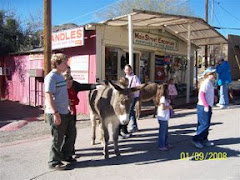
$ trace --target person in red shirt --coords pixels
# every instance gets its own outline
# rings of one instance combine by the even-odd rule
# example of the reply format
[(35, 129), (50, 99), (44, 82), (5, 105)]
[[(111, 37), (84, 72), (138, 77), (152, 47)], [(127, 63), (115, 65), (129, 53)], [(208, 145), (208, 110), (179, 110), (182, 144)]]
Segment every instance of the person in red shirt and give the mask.
[(73, 117), (75, 121), (76, 124), (76, 116), (77, 114), (76, 109), (76, 105), (80, 104), (79, 103), (79, 100), (77, 94), (78, 93), (74, 90), (73, 85), (73, 80), (72, 76), (68, 75), (65, 75), (65, 78), (67, 82), (67, 88), (69, 99), (69, 108), (70, 112)]
[[(64, 75), (66, 82), (67, 80), (67, 87), (69, 102), (69, 110), (72, 117), (74, 121), (75, 126), (76, 128), (77, 113), (76, 109), (76, 105), (80, 104), (79, 103), (79, 100), (77, 94), (78, 93), (74, 90), (73, 85), (73, 79), (71, 75), (66, 74)], [(75, 146), (73, 149), (73, 154), (75, 154)], [(75, 140), (76, 142), (76, 138), (75, 136)]]

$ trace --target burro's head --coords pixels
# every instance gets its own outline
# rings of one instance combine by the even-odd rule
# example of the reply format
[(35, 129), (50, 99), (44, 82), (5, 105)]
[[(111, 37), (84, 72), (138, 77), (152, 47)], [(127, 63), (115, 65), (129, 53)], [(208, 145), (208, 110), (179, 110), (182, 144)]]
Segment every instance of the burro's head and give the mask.
[(122, 88), (116, 84), (112, 83), (114, 82), (109, 81), (109, 84), (110, 86), (113, 90), (113, 92), (111, 100), (111, 104), (113, 108), (116, 115), (120, 121), (120, 124), (124, 125), (128, 124), (129, 120), (130, 108), (131, 104), (133, 101), (133, 92), (141, 90), (145, 85), (146, 84), (143, 84), (139, 86), (131, 88)]

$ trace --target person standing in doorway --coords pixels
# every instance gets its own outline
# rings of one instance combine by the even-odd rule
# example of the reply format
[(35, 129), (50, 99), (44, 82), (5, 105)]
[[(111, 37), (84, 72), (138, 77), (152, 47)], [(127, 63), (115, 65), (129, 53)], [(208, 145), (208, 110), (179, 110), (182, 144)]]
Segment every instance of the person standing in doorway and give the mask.
[(215, 105), (221, 108), (221, 109), (226, 108), (229, 104), (229, 93), (228, 87), (231, 82), (232, 82), (231, 75), (230, 65), (229, 65), (228, 61), (224, 61), (224, 59), (220, 59), (218, 62), (218, 65), (216, 67), (216, 71), (218, 75), (218, 82), (217, 80), (219, 87), (220, 85), (219, 99), (219, 103), (218, 103)]
[(204, 145), (207, 146), (212, 146), (215, 144), (214, 143), (208, 140), (208, 136), (209, 132), (208, 131), (210, 126), (212, 114), (212, 109), (214, 102), (214, 88), (213, 84), (216, 76), (215, 73), (216, 70), (210, 67), (206, 69), (202, 75), (204, 77), (204, 81), (201, 83), (198, 97), (197, 112), (197, 116), (198, 120), (197, 129), (196, 135), (192, 138), (192, 143), (193, 143), (195, 147), (200, 149), (204, 147)]
[(61, 53), (53, 54), (51, 61), (52, 67), (52, 71), (48, 73), (44, 80), (45, 88), (45, 112), (46, 118), (49, 123), (51, 127), (51, 131), (53, 139), (52, 144), (50, 150), (50, 155), (48, 165), (49, 163), (49, 168), (57, 170), (63, 170), (67, 167), (62, 161), (73, 162), (77, 160), (72, 158), (72, 154), (76, 135), (76, 130), (73, 119), (70, 114), (68, 108), (69, 103), (68, 96), (66, 80), (64, 78), (62, 74), (67, 68), (67, 56)]
[[(139, 98), (139, 91), (138, 91), (134, 93), (134, 99), (130, 107), (130, 113), (129, 117), (131, 125), (130, 130), (130, 132), (134, 132), (138, 131), (138, 127), (135, 114), (135, 105), (137, 101)], [(125, 76), (128, 80), (129, 84), (128, 83), (128, 88), (130, 88), (135, 87), (140, 85), (141, 83), (139, 79), (136, 75), (134, 75), (131, 65), (127, 64), (126, 66), (125, 64), (124, 70)], [(127, 129), (127, 125), (120, 125), (120, 136), (121, 134), (123, 138), (127, 138), (130, 137), (130, 134), (129, 134)]]

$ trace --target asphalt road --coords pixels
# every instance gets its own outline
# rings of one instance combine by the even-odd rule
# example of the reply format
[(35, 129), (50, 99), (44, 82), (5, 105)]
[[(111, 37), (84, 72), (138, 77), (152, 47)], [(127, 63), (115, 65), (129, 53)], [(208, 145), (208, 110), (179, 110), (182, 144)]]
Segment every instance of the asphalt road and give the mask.
[[(191, 141), (191, 137), (195, 134), (197, 118), (195, 109), (180, 109), (176, 110), (176, 117), (169, 120), (169, 140), (174, 148), (166, 152), (160, 152), (157, 148), (158, 122), (153, 117), (145, 117), (139, 121), (139, 125), (140, 131), (136, 133), (131, 138), (119, 141), (119, 145), (122, 157), (116, 158), (113, 152), (113, 147), (110, 143), (110, 160), (103, 160), (102, 147), (100, 143), (94, 146), (90, 146), (91, 136), (91, 127), (89, 121), (78, 121), (78, 134), (76, 146), (76, 152), (78, 159), (77, 163), (70, 165), (68, 171), (57, 171), (49, 170), (47, 164), (51, 137), (45, 130), (49, 127), (41, 121), (28, 124), (15, 132), (7, 132), (9, 137), (18, 131), (22, 131), (30, 126), (36, 127), (40, 123), (44, 124), (44, 134), (34, 133), (38, 136), (29, 136), (20, 140), (16, 139), (9, 142), (5, 141), (0, 144), (0, 180), (43, 179), (73, 179), (90, 180), (94, 179), (115, 180), (130, 180), (181, 179), (185, 180), (200, 179), (223, 179), (236, 180), (240, 178), (240, 106), (231, 106), (230, 109), (221, 110), (215, 107), (213, 111), (212, 124), (210, 128), (210, 132), (209, 139), (215, 141), (216, 147), (209, 147), (199, 150), (192, 146)], [(32, 135), (37, 129), (32, 128)]]

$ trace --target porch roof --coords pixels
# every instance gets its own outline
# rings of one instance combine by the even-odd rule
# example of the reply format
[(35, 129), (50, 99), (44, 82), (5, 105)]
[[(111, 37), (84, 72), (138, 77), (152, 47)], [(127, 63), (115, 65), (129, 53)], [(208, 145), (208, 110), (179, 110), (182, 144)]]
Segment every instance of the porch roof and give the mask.
[[(188, 40), (188, 23), (191, 27), (191, 34), (190, 38), (192, 43), (198, 46), (208, 45), (221, 44), (227, 44), (227, 39), (217, 31), (205, 21), (203, 19), (195, 17), (169, 14), (138, 10), (133, 10), (131, 14), (132, 18), (133, 29), (139, 28), (146, 29), (163, 29), (186, 41)], [(128, 26), (128, 14), (101, 22), (100, 24), (105, 24), (111, 26)]]

